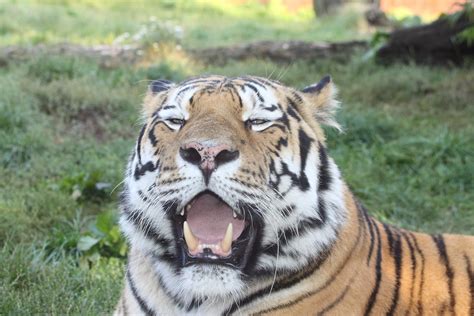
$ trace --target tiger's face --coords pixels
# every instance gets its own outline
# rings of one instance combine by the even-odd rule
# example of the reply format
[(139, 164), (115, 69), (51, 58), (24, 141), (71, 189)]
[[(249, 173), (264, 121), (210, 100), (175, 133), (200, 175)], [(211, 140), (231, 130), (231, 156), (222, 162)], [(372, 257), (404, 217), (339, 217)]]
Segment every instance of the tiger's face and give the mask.
[(145, 125), (141, 131), (129, 163), (122, 200), (121, 226), (132, 247), (149, 257), (154, 266), (158, 282), (177, 303), (183, 305), (205, 300), (231, 301), (257, 280), (295, 271), (322, 256), (336, 236), (337, 227), (342, 221), (341, 214), (333, 209), (340, 204), (330, 192), (340, 185), (334, 165), (324, 150), (324, 138), (319, 123), (336, 124), (331, 116), (336, 104), (333, 98), (334, 89), (328, 76), (317, 84), (298, 91), (284, 86), (277, 82), (257, 77), (230, 78), (211, 76), (191, 79), (178, 84), (165, 81), (154, 81), (144, 102)]

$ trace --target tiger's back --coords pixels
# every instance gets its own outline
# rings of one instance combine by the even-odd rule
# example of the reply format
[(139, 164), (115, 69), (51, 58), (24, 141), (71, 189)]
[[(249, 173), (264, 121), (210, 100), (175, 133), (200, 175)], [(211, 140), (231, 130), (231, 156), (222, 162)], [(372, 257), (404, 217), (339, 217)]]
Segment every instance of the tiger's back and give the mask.
[(333, 116), (338, 104), (334, 98), (335, 90), (329, 77), (300, 91), (257, 77), (228, 78), (217, 76), (191, 78), (179, 84), (163, 81), (153, 81), (144, 104), (145, 122), (129, 161), (121, 203), (121, 226), (130, 244), (124, 291), (116, 310), (117, 315), (137, 314), (158, 315), (302, 314), (335, 315), (474, 315), (474, 237), (455, 235), (430, 235), (411, 232), (382, 223), (370, 217), (345, 184), (335, 162), (328, 156), (321, 124), (339, 127)]

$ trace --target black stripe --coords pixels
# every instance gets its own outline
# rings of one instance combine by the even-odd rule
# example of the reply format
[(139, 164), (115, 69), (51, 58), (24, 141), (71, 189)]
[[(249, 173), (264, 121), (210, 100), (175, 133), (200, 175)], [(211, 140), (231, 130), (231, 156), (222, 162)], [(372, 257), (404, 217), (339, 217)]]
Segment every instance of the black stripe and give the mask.
[(158, 167), (159, 165), (157, 161), (156, 165), (154, 164), (152, 164), (154, 163), (150, 161), (143, 165), (139, 164), (137, 164), (135, 168), (134, 175), (135, 180), (139, 180), (146, 172), (151, 172), (155, 171)]
[(289, 116), (290, 116), (295, 119), (295, 120), (299, 122), (300, 120), (301, 122), (301, 119), (297, 112), (296, 113), (296, 109), (295, 111), (292, 105), (288, 104), (287, 111)]
[(418, 295), (417, 308), (418, 314), (421, 315), (423, 314), (423, 309), (422, 300), (424, 283), (424, 279), (425, 259), (424, 255), (419, 246), (416, 238), (413, 234), (409, 232), (409, 236), (411, 237), (415, 247), (416, 252), (420, 255), (421, 259), (420, 283), (420, 287), (418, 291)]
[(300, 188), (303, 192), (309, 189), (309, 183), (306, 175), (304, 171), (305, 171), (308, 154), (312, 143), (313, 139), (306, 134), (302, 129), (300, 129), (298, 135), (300, 148), (300, 178), (299, 176), (300, 184)]
[[(395, 269), (395, 279), (394, 292), (392, 298), (392, 302), (387, 315), (394, 315), (398, 303), (401, 281), (402, 255), (402, 247), (401, 240), (400, 236), (396, 230), (393, 232), (394, 236), (391, 241), (390, 247), (391, 251), (391, 255), (392, 255), (394, 259)], [(384, 227), (388, 235), (392, 236), (392, 233), (390, 227), (384, 223)]]
[(261, 87), (266, 90), (268, 88), (265, 85), (259, 82), (258, 81), (248, 77), (243, 77), (242, 79), (248, 82), (250, 82), (256, 85)]
[(353, 197), (353, 198), (355, 202), (359, 217), (361, 218), (361, 225), (363, 225), (365, 229), (363, 231), (367, 231), (368, 228), (370, 240), (369, 251), (367, 258), (367, 266), (369, 266), (373, 251), (374, 245), (374, 236), (373, 225), (369, 214), (367, 210), (362, 203)]
[(415, 282), (416, 280), (416, 258), (413, 245), (411, 241), (407, 235), (403, 230), (401, 233), (408, 246), (409, 252), (410, 252), (411, 264), (411, 275), (412, 273), (410, 288), (410, 298), (409, 305), (407, 311), (407, 315), (411, 309), (412, 310), (413, 299)]
[[(298, 107), (297, 102), (293, 99), (289, 97), (286, 98), (288, 103), (288, 108), (292, 108), (297, 111), (298, 111)], [(301, 103), (302, 99), (298, 95), (294, 95), (292, 96), (297, 97), (299, 103)]]
[(153, 117), (155, 119), (159, 118), (159, 116), (158, 114), (161, 110), (164, 105), (168, 100), (168, 95), (164, 95), (164, 96), (161, 101), (160, 105), (153, 113), (151, 117)]
[(138, 303), (141, 310), (145, 315), (150, 316), (156, 315), (156, 314), (148, 305), (139, 294), (132, 279), (131, 273), (130, 272), (127, 268), (126, 277), (131, 290), (134, 297)]
[(142, 192), (144, 191), (138, 190), (137, 192), (142, 201), (146, 202), (148, 199), (148, 197)]
[(321, 197), (318, 202), (318, 208), (316, 211), (319, 217), (308, 217), (304, 219), (299, 222), (297, 228), (289, 227), (279, 232), (279, 236), (283, 236), (283, 240), (279, 238), (279, 243), (272, 243), (267, 245), (263, 250), (264, 253), (270, 255), (277, 256), (278, 252), (278, 248), (280, 251), (280, 255), (284, 255), (286, 253), (283, 247), (285, 246), (296, 237), (300, 237), (304, 236), (307, 232), (323, 226), (327, 219), (327, 215), (325, 203)]
[(375, 266), (375, 278), (376, 276), (375, 284), (368, 301), (366, 307), (366, 309), (364, 315), (369, 315), (375, 303), (378, 292), (380, 287), (381, 279), (381, 268), (382, 258), (381, 239), (380, 232), (378, 227), (376, 223), (372, 223), (374, 224), (375, 231), (377, 238), (377, 252)]
[(260, 82), (273, 88), (278, 89), (278, 87), (276, 87), (282, 85), (277, 81), (260, 77), (255, 77), (253, 78)]
[(155, 135), (155, 129), (159, 122), (163, 122), (162, 121), (158, 121), (159, 117), (155, 117), (150, 125), (150, 128), (148, 132), (148, 138), (150, 141), (153, 147), (156, 147), (158, 143), (158, 140), (156, 136)]
[(325, 224), (327, 219), (327, 217), (326, 202), (321, 198), (323, 197), (319, 196), (318, 201), (318, 208), (317, 212), (319, 216), (319, 226), (315, 226), (315, 227), (319, 227)]
[(300, 173), (303, 173), (306, 167), (306, 164), (308, 155), (313, 139), (306, 134), (307, 133), (302, 130), (304, 129), (299, 129), (298, 134), (300, 148), (300, 169), (301, 169)]
[[(272, 175), (269, 182), (270, 186), (277, 190), (280, 183), (282, 176), (286, 175), (290, 177), (292, 182), (292, 187), (298, 186), (301, 190), (307, 190), (309, 187), (309, 183), (306, 174), (303, 173), (299, 176), (291, 171), (286, 163), (281, 162), (281, 173), (277, 173), (275, 165), (272, 160), (270, 163), (270, 171)], [(276, 181), (272, 180), (273, 175), (276, 179)], [(283, 142), (287, 142), (283, 139), (279, 139)], [(281, 192), (283, 196), (285, 194)]]
[(162, 246), (166, 248), (170, 246), (171, 240), (164, 237), (158, 232), (155, 229), (147, 218), (145, 218), (140, 210), (133, 211), (129, 211), (125, 212), (126, 216), (126, 220), (132, 224), (136, 227), (148, 238), (152, 240), (157, 244)]
[(179, 98), (181, 94), (182, 94), (191, 89), (198, 87), (198, 85), (188, 85), (190, 86), (186, 86), (186, 87), (181, 89), (176, 95), (176, 98)]
[(243, 106), (243, 103), (240, 94), (238, 92), (237, 88), (232, 84), (230, 83), (228, 83), (224, 86), (227, 88), (228, 88), (231, 94), (232, 95), (236, 95), (238, 99), (240, 108), (244, 107)]
[(254, 91), (257, 96), (257, 98), (258, 98), (260, 102), (264, 102), (264, 100), (259, 91), (254, 85), (247, 83), (246, 82), (243, 86), (247, 87)]
[(203, 301), (202, 299), (193, 298), (191, 302), (186, 309), (186, 310), (188, 313), (192, 311), (193, 309), (197, 309), (198, 308), (202, 305)]
[(272, 105), (268, 107), (264, 106), (264, 104), (261, 104), (260, 106), (262, 110), (267, 110), (265, 111), (273, 112), (278, 109), (277, 105), (273, 104)]
[(237, 302), (233, 302), (235, 303), (225, 311), (224, 311), (222, 315), (229, 315), (233, 313), (243, 306), (247, 305), (260, 298), (267, 295), (271, 289), (273, 294), (277, 292), (291, 287), (312, 275), (321, 265), (325, 261), (329, 255), (330, 251), (325, 251), (309, 268), (299, 273), (294, 274), (293, 276), (289, 276), (280, 281), (275, 282), (273, 286), (269, 286), (262, 289), (245, 297)]
[(382, 223), (384, 229), (387, 236), (388, 246), (389, 244), (389, 248), (391, 255), (393, 252), (394, 242), (391, 230), (386, 223)]
[(292, 214), (295, 207), (294, 203), (289, 205), (283, 208), (279, 209), (278, 208), (278, 212), (282, 214), (284, 218), (288, 217)]
[[(288, 114), (287, 116), (284, 112), (283, 115), (279, 118), (274, 121), (277, 122), (281, 122), (285, 125), (288, 130), (290, 130), (290, 126), (288, 118)], [(284, 128), (282, 129), (281, 129), (284, 133), (288, 133), (287, 132)]]
[(213, 79), (211, 80), (209, 76), (199, 76), (201, 77), (196, 77), (188, 79), (184, 81), (179, 84), (180, 86), (193, 85), (199, 84), (202, 83), (212, 84), (216, 84), (222, 81), (222, 79)]
[(294, 90), (292, 92), (292, 96), (297, 100), (295, 101), (296, 109), (298, 106), (299, 103), (300, 105), (303, 101), (303, 100), (299, 93)]
[(451, 266), (450, 267), (449, 259), (447, 255), (446, 248), (443, 236), (440, 234), (436, 235), (432, 235), (432, 238), (435, 243), (437, 247), (441, 262), (442, 262), (445, 267), (445, 273), (447, 278), (448, 288), (448, 293), (450, 297), (450, 310), (452, 314), (454, 311), (455, 301), (455, 297), (453, 291), (453, 281), (454, 273)]
[[(286, 137), (280, 137), (278, 140), (277, 144), (275, 145), (275, 149), (276, 147), (278, 153), (279, 153), (282, 147), (287, 147), (288, 145), (288, 138)], [(277, 156), (279, 156), (278, 154)]]
[(369, 216), (367, 211), (364, 206), (359, 203), (357, 203), (358, 208), (362, 211), (364, 218), (365, 223), (367, 226), (369, 231), (370, 237), (369, 253), (367, 259), (367, 266), (369, 266), (370, 262), (373, 252), (375, 242), (374, 237), (374, 231), (373, 224)]
[(174, 109), (177, 107), (174, 105), (168, 105), (161, 108), (163, 109), (161, 110)]
[(139, 136), (137, 140), (136, 151), (138, 159), (138, 161), (141, 165), (141, 143), (146, 127), (146, 125), (144, 125), (140, 131)]
[(352, 284), (353, 279), (352, 278), (346, 286), (343, 292), (331, 303), (324, 308), (316, 315), (321, 316), (322, 316), (334, 308), (343, 300), (346, 295)]
[(472, 269), (472, 267), (468, 257), (466, 256), (468, 255), (464, 255), (464, 260), (465, 258), (467, 268), (467, 272), (469, 279), (469, 291), (471, 296), (470, 301), (470, 311), (469, 315), (474, 315), (474, 272)]
[(331, 177), (329, 173), (328, 158), (327, 153), (323, 145), (319, 142), (319, 155), (320, 159), (319, 174), (319, 182), (318, 191), (323, 191), (328, 190), (331, 183)]

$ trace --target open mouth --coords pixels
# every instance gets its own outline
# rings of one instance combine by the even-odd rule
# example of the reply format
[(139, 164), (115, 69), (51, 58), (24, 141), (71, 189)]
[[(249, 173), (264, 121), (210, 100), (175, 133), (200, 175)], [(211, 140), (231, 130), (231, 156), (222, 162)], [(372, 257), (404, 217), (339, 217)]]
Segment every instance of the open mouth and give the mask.
[(234, 210), (218, 196), (212, 192), (207, 190), (202, 192), (192, 199), (177, 215), (175, 219), (176, 228), (178, 236), (178, 243), (181, 248), (182, 266), (198, 263), (209, 263), (224, 264), (239, 268), (243, 268), (247, 262), (255, 240), (255, 231), (239, 210)]

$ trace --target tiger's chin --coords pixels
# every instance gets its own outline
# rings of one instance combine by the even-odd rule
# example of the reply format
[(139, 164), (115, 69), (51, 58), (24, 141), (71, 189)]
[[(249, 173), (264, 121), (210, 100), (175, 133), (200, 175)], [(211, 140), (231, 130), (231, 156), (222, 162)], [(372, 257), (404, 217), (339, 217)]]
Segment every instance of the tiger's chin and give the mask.
[(176, 276), (176, 282), (173, 286), (178, 286), (178, 290), (183, 297), (193, 298), (193, 299), (224, 302), (231, 302), (239, 298), (246, 288), (245, 284), (242, 279), (242, 273), (237, 269), (220, 265), (206, 264), (196, 264), (182, 269), (180, 274)]

